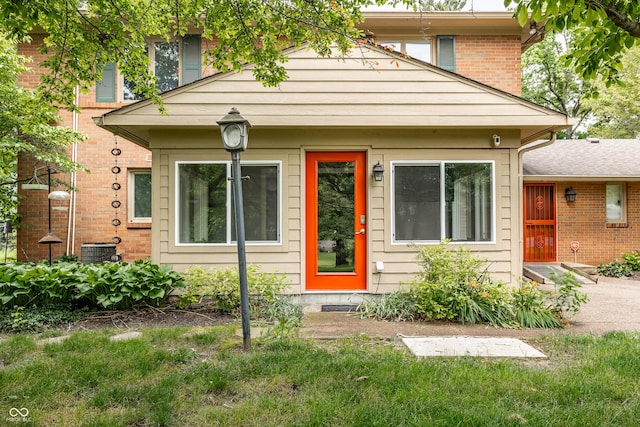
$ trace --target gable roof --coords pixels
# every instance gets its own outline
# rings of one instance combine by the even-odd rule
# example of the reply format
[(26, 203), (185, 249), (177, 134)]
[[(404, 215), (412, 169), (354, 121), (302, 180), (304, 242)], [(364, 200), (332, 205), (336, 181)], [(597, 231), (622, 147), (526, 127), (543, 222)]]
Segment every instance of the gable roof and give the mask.
[(148, 148), (150, 129), (156, 128), (196, 127), (205, 128), (217, 127), (215, 121), (224, 115), (234, 105), (254, 127), (368, 127), (457, 128), (520, 129), (523, 142), (530, 142), (547, 134), (570, 126), (568, 116), (499, 90), (404, 55), (366, 44), (359, 44), (345, 57), (319, 57), (316, 53), (305, 48), (293, 49), (288, 53), (289, 60), (285, 65), (289, 78), (277, 87), (265, 87), (253, 78), (251, 64), (245, 66), (241, 73), (219, 73), (161, 95), (168, 115), (161, 115), (157, 106), (149, 100), (134, 103), (95, 118), (95, 124)]
[(562, 180), (570, 179), (609, 180), (623, 179), (628, 180), (640, 180), (640, 140), (636, 139), (585, 139), (583, 140), (558, 140), (553, 144), (526, 152), (523, 156), (523, 174), (527, 179)]

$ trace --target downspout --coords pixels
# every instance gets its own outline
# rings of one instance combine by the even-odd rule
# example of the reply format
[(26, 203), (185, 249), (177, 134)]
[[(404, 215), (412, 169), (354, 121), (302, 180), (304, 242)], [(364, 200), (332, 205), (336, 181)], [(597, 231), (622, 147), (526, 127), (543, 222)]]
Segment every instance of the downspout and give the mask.
[(519, 257), (520, 269), (522, 273), (524, 263), (524, 212), (523, 189), (524, 180), (523, 177), (523, 156), (526, 152), (552, 145), (557, 141), (557, 134), (554, 130), (550, 132), (551, 137), (550, 139), (537, 144), (529, 145), (518, 148), (518, 206), (519, 214), (518, 212), (520, 226), (519, 227)]
[[(77, 193), (75, 190), (77, 182), (77, 171), (72, 171), (70, 178), (70, 184), (74, 190), (71, 193), (71, 198), (69, 201), (69, 211), (67, 231), (67, 241), (66, 254), (71, 255), (75, 253), (75, 238), (76, 216), (77, 209), (76, 208), (76, 201)], [(74, 110), (72, 114), (72, 130), (77, 133), (79, 129), (79, 116), (78, 112)], [(78, 154), (78, 144), (74, 142), (71, 148), (71, 162), (77, 162)], [(75, 102), (76, 106), (79, 105), (79, 88), (77, 85), (74, 89)]]

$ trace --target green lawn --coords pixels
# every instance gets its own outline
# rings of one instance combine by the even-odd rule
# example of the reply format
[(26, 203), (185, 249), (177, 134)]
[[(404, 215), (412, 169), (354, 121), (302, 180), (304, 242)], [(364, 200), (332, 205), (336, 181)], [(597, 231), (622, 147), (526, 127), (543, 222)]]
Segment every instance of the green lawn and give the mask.
[[(2, 425), (75, 426), (429, 426), (637, 426), (640, 415), (640, 334), (613, 333), (602, 336), (562, 336), (542, 338), (533, 343), (549, 356), (548, 360), (497, 360), (477, 358), (435, 358), (419, 360), (388, 342), (364, 338), (319, 342), (299, 340), (253, 340), (253, 351), (242, 353), (241, 339), (233, 335), (238, 324), (202, 329), (174, 328), (145, 329), (140, 339), (112, 343), (108, 336), (121, 331), (78, 331), (61, 344), (38, 344), (39, 337), (30, 335), (5, 336), (0, 343), (0, 409)], [(9, 419), (11, 408), (28, 408), (27, 420)]]

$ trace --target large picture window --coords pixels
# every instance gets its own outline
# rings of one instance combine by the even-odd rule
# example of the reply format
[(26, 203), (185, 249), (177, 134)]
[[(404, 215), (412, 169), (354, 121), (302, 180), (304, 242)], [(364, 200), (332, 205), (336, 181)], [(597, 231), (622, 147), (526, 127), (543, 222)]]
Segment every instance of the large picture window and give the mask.
[[(205, 163), (199, 162), (177, 162), (177, 214), (176, 223), (178, 244), (229, 244), (235, 241), (236, 237), (232, 182), (230, 162)], [(250, 177), (242, 181), (245, 224), (245, 237), (248, 243), (275, 243), (280, 241), (280, 163), (242, 163), (242, 175)]]
[(392, 185), (393, 243), (424, 242), (436, 242), (446, 238), (460, 242), (493, 242), (494, 207), (493, 162), (436, 162), (424, 163), (392, 162)]

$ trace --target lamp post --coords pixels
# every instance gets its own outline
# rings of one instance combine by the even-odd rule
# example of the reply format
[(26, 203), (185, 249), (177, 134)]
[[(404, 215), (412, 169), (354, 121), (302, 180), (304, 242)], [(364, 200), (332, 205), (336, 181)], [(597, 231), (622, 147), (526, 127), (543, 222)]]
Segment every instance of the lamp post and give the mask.
[(246, 352), (251, 346), (250, 327), (250, 320), (246, 264), (245, 235), (242, 189), (242, 181), (240, 161), (240, 152), (246, 150), (248, 141), (248, 130), (251, 124), (240, 115), (239, 111), (234, 106), (226, 116), (217, 121), (220, 127), (224, 148), (231, 153), (234, 194), (234, 201), (238, 255), (238, 266), (240, 286), (240, 295), (243, 338), (243, 348)]
[[(59, 244), (63, 241), (52, 233), (51, 216), (51, 200), (70, 200), (70, 194), (64, 191), (51, 191), (51, 178), (52, 170), (50, 166), (47, 166), (48, 188), (48, 232), (43, 238), (38, 241), (39, 244), (44, 244), (48, 245), (48, 261), (50, 266), (52, 263), (52, 253), (51, 244)], [(55, 171), (52, 173), (56, 173)]]

